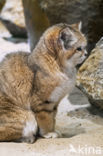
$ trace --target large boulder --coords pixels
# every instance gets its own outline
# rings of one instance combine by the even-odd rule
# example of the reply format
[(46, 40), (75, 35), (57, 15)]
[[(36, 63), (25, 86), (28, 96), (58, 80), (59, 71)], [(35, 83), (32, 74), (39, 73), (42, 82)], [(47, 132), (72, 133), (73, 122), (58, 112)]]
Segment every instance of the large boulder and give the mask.
[(90, 56), (89, 57), (85, 62), (80, 68), (77, 76), (77, 86), (85, 93), (86, 93), (87, 96), (91, 104), (95, 105), (101, 108), (102, 110), (103, 108), (103, 38), (101, 38), (101, 39), (96, 45), (95, 49), (93, 49)]

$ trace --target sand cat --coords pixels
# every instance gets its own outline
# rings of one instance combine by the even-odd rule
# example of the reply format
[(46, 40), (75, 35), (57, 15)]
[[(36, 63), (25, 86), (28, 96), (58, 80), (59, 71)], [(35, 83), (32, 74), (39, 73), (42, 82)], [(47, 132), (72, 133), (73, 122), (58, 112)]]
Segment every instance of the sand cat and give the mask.
[(7, 55), (0, 65), (0, 141), (23, 141), (33, 143), (35, 140), (37, 133), (41, 136), (45, 138), (53, 138), (58, 137), (58, 133), (55, 132), (55, 118), (57, 110), (58, 105), (61, 99), (67, 94), (71, 92), (75, 84), (76, 74), (76, 65), (81, 64), (86, 57), (86, 44), (87, 44), (85, 36), (81, 32), (81, 24), (76, 24), (70, 25), (61, 23), (53, 26), (47, 29), (42, 36), (39, 41), (33, 52), (29, 54), (21, 52)]

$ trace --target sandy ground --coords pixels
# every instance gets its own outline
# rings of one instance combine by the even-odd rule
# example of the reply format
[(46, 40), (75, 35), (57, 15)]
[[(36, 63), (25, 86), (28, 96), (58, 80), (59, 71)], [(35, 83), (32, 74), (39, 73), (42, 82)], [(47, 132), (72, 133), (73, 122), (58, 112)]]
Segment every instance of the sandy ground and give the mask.
[[(96, 156), (98, 155), (103, 156), (103, 118), (103, 113), (98, 110), (90, 105), (87, 99), (82, 93), (81, 91), (76, 88), (75, 88), (73, 92), (68, 99), (68, 94), (61, 102), (59, 106), (58, 113), (56, 119), (56, 130), (59, 130), (62, 134), (62, 138), (54, 139), (38, 139), (34, 144), (18, 143), (8, 142), (10, 143), (0, 143), (0, 156), (53, 156)], [(29, 47), (25, 40), (19, 39), (13, 39), (8, 31), (1, 25), (0, 26), (0, 61), (3, 59), (6, 54), (12, 52), (16, 52), (20, 50), (28, 51), (29, 53)]]

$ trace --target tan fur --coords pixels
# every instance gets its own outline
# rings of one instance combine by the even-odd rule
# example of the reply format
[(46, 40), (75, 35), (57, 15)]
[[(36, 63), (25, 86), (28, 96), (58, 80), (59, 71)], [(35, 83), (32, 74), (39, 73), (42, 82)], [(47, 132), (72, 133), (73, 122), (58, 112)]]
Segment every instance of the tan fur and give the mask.
[[(75, 84), (75, 77), (76, 73), (75, 66), (80, 63), (84, 60), (84, 49), (78, 52), (77, 48), (81, 46), (85, 48), (86, 44), (86, 40), (83, 34), (79, 30), (78, 24), (76, 25), (59, 24), (49, 28), (43, 35), (37, 45), (33, 52), (30, 54), (19, 52), (21, 53), (11, 54), (7, 55), (3, 61), (0, 65), (0, 141), (11, 141), (20, 140), (29, 142), (33, 142), (35, 140), (35, 136), (37, 133), (38, 126), (40, 135), (48, 138), (53, 137), (57, 137), (55, 130), (55, 118), (57, 110), (57, 107), (61, 99), (68, 93), (70, 93)], [(67, 33), (66, 35), (67, 39), (69, 36), (70, 41), (65, 41), (66, 39), (62, 38), (62, 33)], [(67, 44), (67, 50), (64, 46), (64, 43)]]

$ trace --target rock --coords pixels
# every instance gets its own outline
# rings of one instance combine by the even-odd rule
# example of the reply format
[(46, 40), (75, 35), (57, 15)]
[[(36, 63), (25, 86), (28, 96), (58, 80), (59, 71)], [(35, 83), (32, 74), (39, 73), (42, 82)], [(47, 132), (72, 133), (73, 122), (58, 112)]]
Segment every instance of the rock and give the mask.
[(0, 38), (6, 38), (4, 37), (8, 38), (12, 36), (11, 35), (9, 31), (7, 29), (3, 24), (4, 23), (0, 22)]
[(22, 4), (21, 0), (7, 0), (5, 5), (1, 13), (1, 17), (0, 19), (7, 28), (11, 33), (13, 36), (18, 37), (26, 37), (27, 35), (26, 29), (25, 26), (25, 22), (23, 10)]
[(80, 68), (77, 76), (77, 85), (87, 96), (91, 104), (96, 105), (96, 106), (101, 108), (103, 111), (103, 38), (101, 38), (101, 39), (96, 45), (95, 49), (93, 49), (90, 56), (89, 57)]
[(27, 37), (27, 33), (26, 29), (17, 25), (9, 20), (5, 19), (1, 17), (0, 20), (9, 31), (14, 37), (25, 37), (23, 38)]

